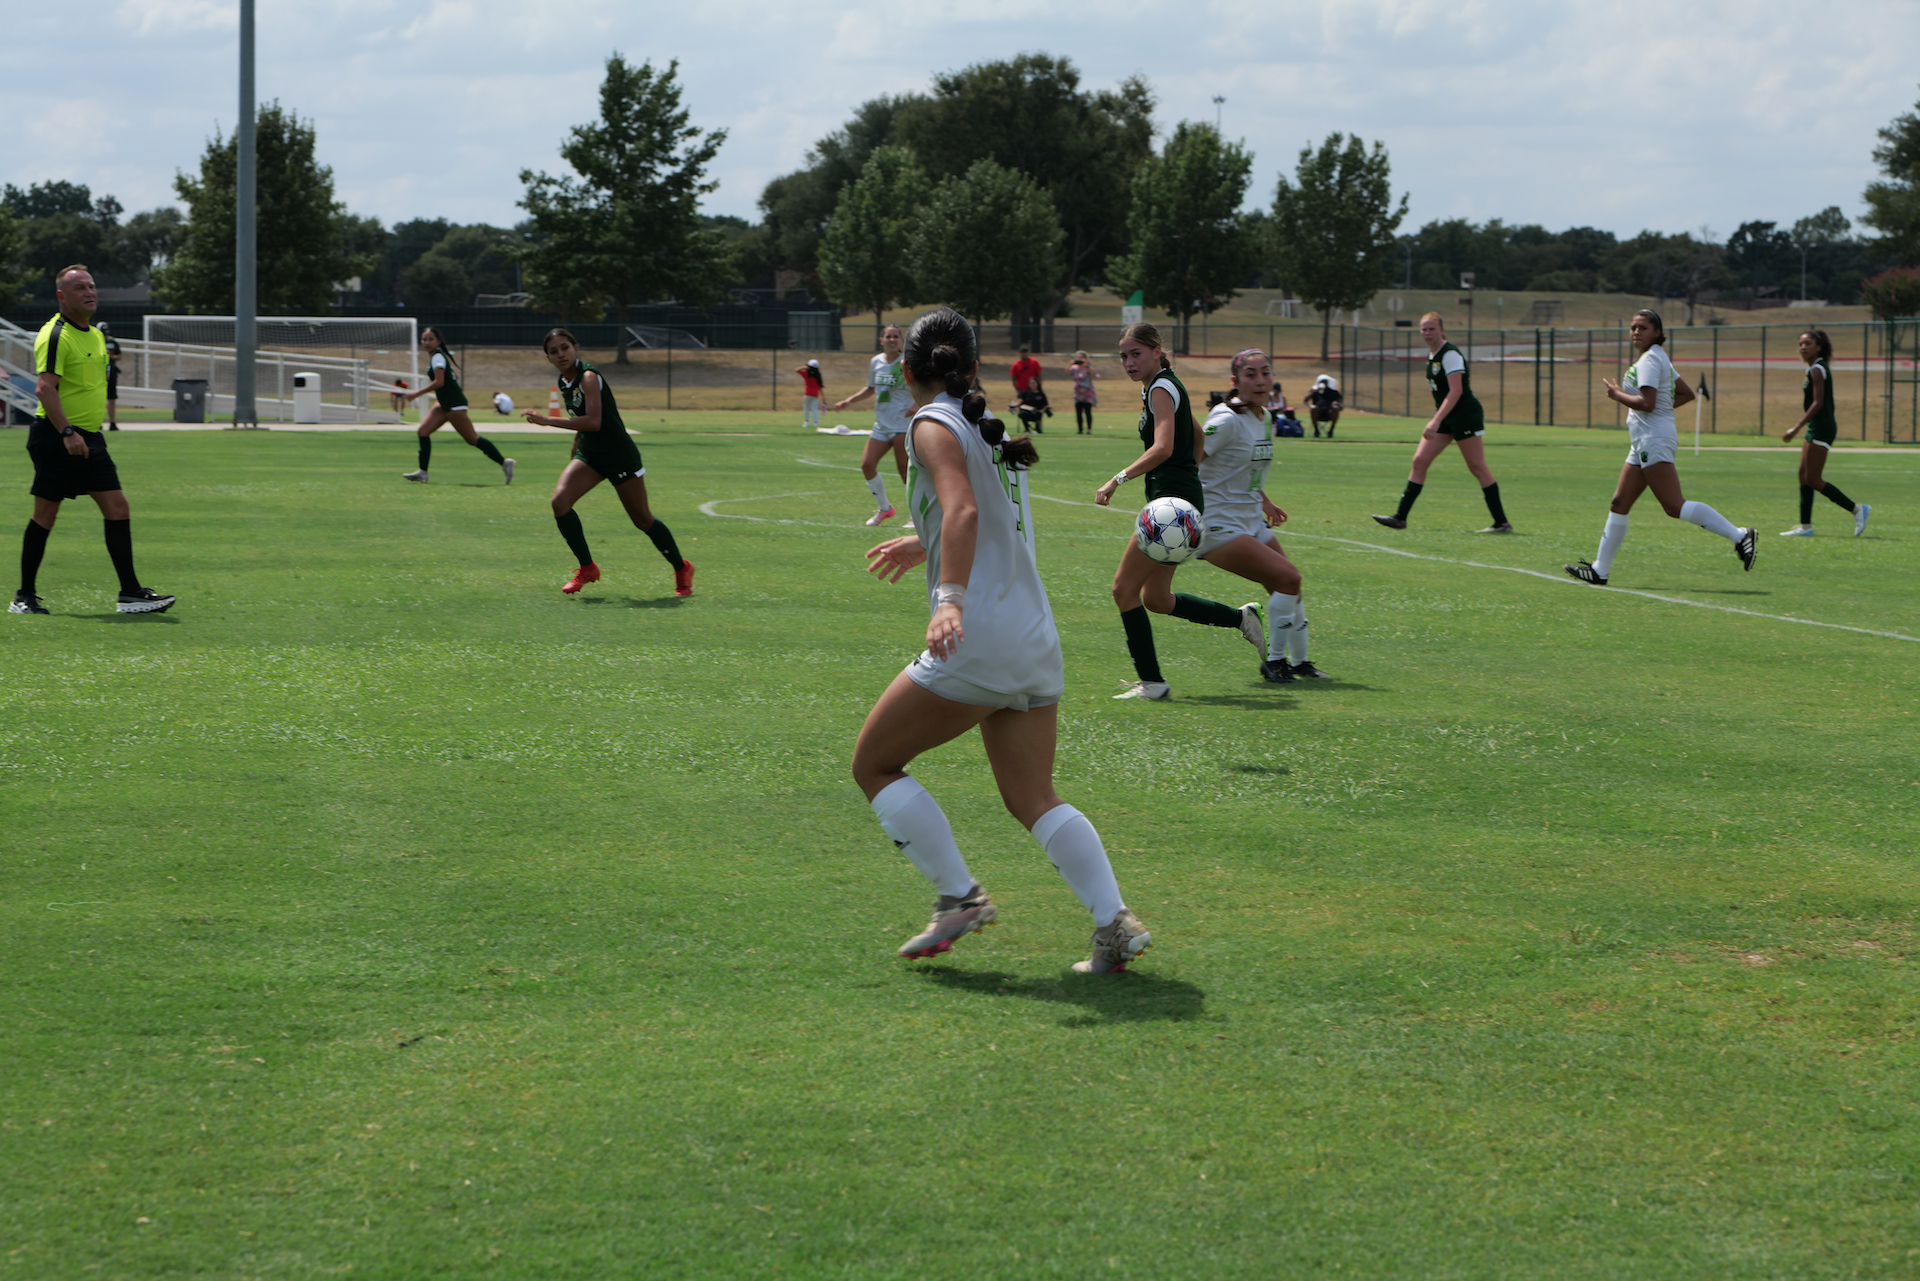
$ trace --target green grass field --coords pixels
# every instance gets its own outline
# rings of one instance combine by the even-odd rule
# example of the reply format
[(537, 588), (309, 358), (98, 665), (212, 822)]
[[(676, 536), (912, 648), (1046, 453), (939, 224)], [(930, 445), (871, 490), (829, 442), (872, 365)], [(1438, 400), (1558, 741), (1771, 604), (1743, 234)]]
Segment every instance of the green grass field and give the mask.
[[(1000, 809), (974, 737), (919, 763), (1003, 918), (935, 963), (894, 959), (932, 895), (885, 838), (846, 773), (855, 732), (876, 695), (921, 645), (924, 594), (867, 577), (858, 441), (796, 434), (788, 417), (717, 414), (641, 422), (655, 508), (699, 567), (691, 600), (604, 490), (580, 508), (606, 580), (575, 600), (557, 592), (572, 566), (545, 504), (565, 438), (502, 434), (518, 484), (442, 433), (430, 487), (406, 486), (407, 434), (125, 433), (111, 441), (130, 495), (143, 579), (182, 598), (166, 616), (122, 617), (91, 505), (69, 504), (39, 579), (55, 617), (1, 619), (0, 812), (7, 847), (0, 952), (0, 1275), (40, 1278), (527, 1277), (1899, 1277), (1920, 1273), (1920, 987), (1915, 978), (1916, 644), (1784, 619), (1920, 636), (1913, 571), (1920, 454), (1842, 451), (1828, 475), (1876, 510), (1867, 538), (1823, 502), (1812, 541), (1772, 537), (1796, 518), (1792, 455), (1714, 450), (1681, 459), (1688, 493), (1765, 533), (1750, 575), (1724, 542), (1641, 504), (1613, 583), (1738, 614), (1451, 562), (1542, 570), (1592, 554), (1625, 440), (1619, 433), (1500, 428), (1489, 450), (1519, 536), (1472, 538), (1486, 515), (1464, 466), (1445, 457), (1404, 535), (1371, 524), (1400, 490), (1415, 424), (1355, 418), (1339, 443), (1281, 442), (1275, 479), (1328, 681), (1269, 687), (1236, 634), (1159, 621), (1172, 703), (1111, 702), (1130, 671), (1106, 586), (1128, 525), (1122, 513), (1036, 501), (1041, 560), (1068, 654), (1058, 787), (1098, 825), (1156, 948), (1118, 979), (1074, 977), (1091, 926), (1036, 844)], [(1107, 425), (1095, 439), (1047, 433), (1032, 489), (1077, 504), (1137, 450)], [(1238, 605), (1257, 589), (1196, 564), (1180, 587)], [(0, 479), (25, 521), (26, 456), (9, 434)]]

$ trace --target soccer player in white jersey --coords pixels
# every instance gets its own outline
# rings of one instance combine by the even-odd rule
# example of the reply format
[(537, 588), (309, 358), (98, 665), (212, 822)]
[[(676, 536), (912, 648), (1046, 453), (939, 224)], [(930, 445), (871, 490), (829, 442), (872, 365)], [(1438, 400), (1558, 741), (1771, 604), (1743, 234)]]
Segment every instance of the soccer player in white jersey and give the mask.
[[(882, 353), (873, 356), (866, 386), (830, 406), (835, 412), (875, 397), (875, 423), (861, 459), (861, 471), (876, 502), (876, 513), (866, 521), (867, 526), (877, 526), (897, 514), (887, 495), (885, 481), (878, 473), (878, 463), (891, 449), (904, 490), (907, 482), (906, 438), (911, 401), (900, 363), (903, 339), (898, 325), (886, 325), (881, 338)], [(910, 511), (906, 528), (914, 528)]]
[(1197, 555), (1213, 565), (1260, 584), (1269, 591), (1267, 657), (1259, 666), (1264, 680), (1286, 684), (1302, 677), (1327, 678), (1307, 657), (1307, 622), (1301, 603), (1301, 575), (1280, 547), (1272, 528), (1288, 518), (1265, 494), (1265, 479), (1274, 455), (1264, 409), (1274, 378), (1269, 355), (1258, 348), (1247, 348), (1232, 358), (1233, 395), (1211, 409), (1202, 432), (1199, 474), (1206, 500), (1203, 518), (1204, 536)]
[(856, 743), (852, 771), (887, 835), (937, 890), (933, 916), (925, 930), (901, 944), (900, 956), (935, 956), (996, 919), (997, 907), (970, 872), (939, 803), (905, 770), (916, 757), (977, 727), (1001, 797), (1010, 813), (1028, 829), (1095, 921), (1092, 956), (1073, 967), (1081, 973), (1121, 972), (1151, 944), (1151, 936), (1125, 905), (1099, 835), (1084, 815), (1061, 800), (1053, 785), (1058, 703), (1065, 685), (1060, 642), (1019, 506), (1011, 495), (1013, 475), (1038, 459), (1028, 438), (1005, 439), (999, 422), (984, 418), (985, 396), (977, 390), (978, 348), (973, 330), (957, 312), (943, 306), (918, 318), (905, 338), (903, 360), (914, 408), (908, 439), (913, 468), (908, 501), (919, 522), (918, 535), (892, 539), (869, 550), (870, 570), (889, 582), (924, 562), (931, 615), (924, 651), (893, 680), (869, 714)]
[(1627, 330), (1638, 357), (1619, 383), (1603, 378), (1607, 396), (1626, 407), (1631, 450), (1621, 471), (1595, 560), (1564, 566), (1567, 573), (1580, 581), (1599, 586), (1607, 585), (1613, 561), (1626, 535), (1630, 510), (1643, 491), (1652, 490), (1668, 516), (1691, 522), (1730, 541), (1745, 570), (1750, 571), (1757, 551), (1757, 529), (1735, 526), (1706, 504), (1684, 498), (1674, 461), (1679, 438), (1673, 410), (1694, 400), (1694, 392), (1676, 375), (1664, 347), (1664, 325), (1657, 312), (1645, 309), (1634, 313)]

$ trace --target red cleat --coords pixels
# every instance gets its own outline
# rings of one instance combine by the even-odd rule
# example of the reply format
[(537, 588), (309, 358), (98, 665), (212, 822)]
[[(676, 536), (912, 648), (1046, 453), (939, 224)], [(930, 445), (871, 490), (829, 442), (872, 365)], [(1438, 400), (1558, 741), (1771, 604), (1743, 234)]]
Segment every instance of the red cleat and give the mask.
[(674, 594), (678, 597), (687, 597), (693, 594), (693, 579), (695, 568), (692, 562), (683, 558), (682, 568), (675, 571), (675, 590)]
[(586, 585), (599, 581), (602, 575), (595, 563), (578, 567), (574, 575), (561, 589), (564, 594), (576, 594)]

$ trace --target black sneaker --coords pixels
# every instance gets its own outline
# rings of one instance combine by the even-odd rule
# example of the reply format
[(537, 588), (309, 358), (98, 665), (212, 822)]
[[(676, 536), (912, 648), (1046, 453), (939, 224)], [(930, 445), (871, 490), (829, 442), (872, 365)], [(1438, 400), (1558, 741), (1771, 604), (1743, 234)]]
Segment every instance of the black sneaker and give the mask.
[(1578, 565), (1567, 565), (1563, 567), (1570, 576), (1582, 582), (1599, 586), (1606, 586), (1609, 580), (1596, 572), (1590, 562), (1582, 562)]
[(18, 590), (8, 608), (8, 612), (14, 614), (30, 614), (47, 615), (51, 612), (42, 603), (38, 596)]
[(123, 592), (119, 594), (116, 608), (118, 612), (133, 614), (164, 612), (176, 602), (177, 597), (157, 593), (146, 587), (141, 587), (131, 592)]
[(1744, 529), (1735, 544), (1736, 553), (1743, 564), (1743, 570), (1750, 572), (1757, 552), (1757, 528), (1749, 527)]
[(1510, 535), (1515, 532), (1510, 522), (1501, 521), (1475, 532), (1482, 534), (1491, 534)]
[(1290, 683), (1297, 680), (1286, 659), (1266, 659), (1261, 662), (1259, 670), (1264, 680), (1271, 683)]
[(1333, 679), (1330, 674), (1316, 668), (1311, 661), (1304, 661), (1297, 664), (1292, 664), (1290, 669), (1292, 674), (1295, 678), (1322, 679)]
[(1403, 530), (1407, 528), (1407, 520), (1397, 516), (1384, 516), (1375, 514), (1371, 518), (1380, 525), (1390, 529)]

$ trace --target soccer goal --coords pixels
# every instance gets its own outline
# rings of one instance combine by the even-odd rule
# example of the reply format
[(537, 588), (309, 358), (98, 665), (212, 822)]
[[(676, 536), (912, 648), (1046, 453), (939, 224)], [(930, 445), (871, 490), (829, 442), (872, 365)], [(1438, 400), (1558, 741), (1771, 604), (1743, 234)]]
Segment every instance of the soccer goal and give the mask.
[[(318, 374), (324, 404), (350, 416), (371, 412), (376, 398), (391, 391), (397, 381), (411, 388), (420, 386), (418, 324), (414, 318), (263, 317), (256, 319), (255, 398), (263, 417), (289, 417), (291, 377), (299, 373)], [(233, 393), (236, 321), (232, 316), (149, 315), (143, 319), (143, 341), (123, 364), (123, 375), (133, 373), (140, 387), (167, 387), (174, 378), (206, 377), (215, 400)]]

